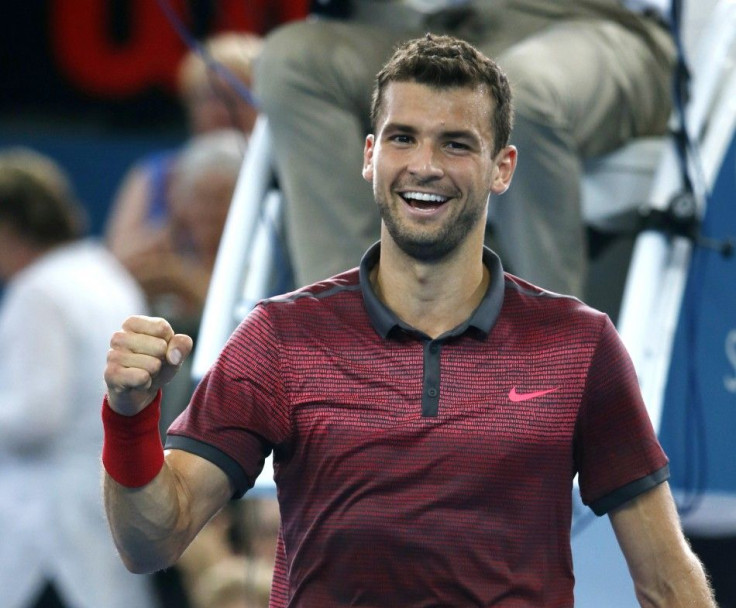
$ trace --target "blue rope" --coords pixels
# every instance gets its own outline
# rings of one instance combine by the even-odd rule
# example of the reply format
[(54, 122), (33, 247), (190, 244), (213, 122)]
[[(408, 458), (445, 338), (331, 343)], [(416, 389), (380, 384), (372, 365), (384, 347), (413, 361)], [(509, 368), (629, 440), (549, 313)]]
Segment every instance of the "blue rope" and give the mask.
[(204, 46), (191, 34), (182, 21), (166, 0), (157, 0), (162, 11), (176, 32), (189, 49), (198, 54), (208, 68), (223, 78), (228, 84), (232, 86), (237, 95), (246, 102), (256, 108), (260, 107), (254, 95), (248, 87), (224, 65), (217, 61), (209, 54)]

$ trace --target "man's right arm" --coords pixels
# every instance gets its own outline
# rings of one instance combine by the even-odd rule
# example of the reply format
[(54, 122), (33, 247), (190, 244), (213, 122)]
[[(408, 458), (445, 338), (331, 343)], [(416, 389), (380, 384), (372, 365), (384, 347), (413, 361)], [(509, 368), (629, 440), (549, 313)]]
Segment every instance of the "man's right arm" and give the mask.
[(136, 573), (150, 572), (168, 567), (175, 563), (203, 526), (227, 503), (234, 491), (228, 478), (223, 471), (209, 461), (195, 455), (179, 450), (169, 450), (166, 455), (164, 465), (156, 477), (148, 484), (140, 488), (128, 488), (118, 483), (108, 474), (104, 473), (104, 495), (105, 509), (113, 538), (123, 561), (129, 570)]
[(149, 572), (172, 565), (207, 522), (233, 495), (232, 483), (223, 471), (205, 459), (180, 450), (171, 450), (164, 456), (158, 432), (158, 392), (175, 374), (192, 349), (192, 338), (175, 332), (164, 319), (137, 316), (126, 319), (121, 330), (113, 334), (104, 375), (108, 390), (103, 409), (105, 436), (103, 450), (105, 508), (112, 534), (125, 565), (133, 572)]

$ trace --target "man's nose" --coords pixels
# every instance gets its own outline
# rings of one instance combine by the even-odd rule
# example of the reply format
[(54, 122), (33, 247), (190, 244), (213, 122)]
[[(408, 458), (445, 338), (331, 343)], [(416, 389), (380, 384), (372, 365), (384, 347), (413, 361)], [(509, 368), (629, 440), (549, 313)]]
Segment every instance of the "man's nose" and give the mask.
[(424, 179), (441, 176), (443, 171), (440, 152), (434, 144), (424, 142), (417, 145), (413, 152), (409, 162), (408, 169), (411, 174)]

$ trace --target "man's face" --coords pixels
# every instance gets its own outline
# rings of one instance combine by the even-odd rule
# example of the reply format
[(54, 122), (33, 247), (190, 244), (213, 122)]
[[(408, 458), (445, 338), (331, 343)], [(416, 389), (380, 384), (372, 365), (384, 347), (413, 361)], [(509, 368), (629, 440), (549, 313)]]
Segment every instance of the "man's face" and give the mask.
[(484, 231), (488, 197), (491, 192), (501, 193), (508, 187), (515, 164), (515, 150), (509, 146), (493, 157), (492, 106), (489, 94), (485, 88), (463, 88), (437, 89), (411, 82), (392, 82), (384, 90), (383, 109), (374, 134), (367, 137), (365, 145), (363, 175), (373, 186), (374, 195), (382, 218), (389, 235), (405, 253), (419, 260), (430, 261), (442, 259), (464, 241), (471, 231)]

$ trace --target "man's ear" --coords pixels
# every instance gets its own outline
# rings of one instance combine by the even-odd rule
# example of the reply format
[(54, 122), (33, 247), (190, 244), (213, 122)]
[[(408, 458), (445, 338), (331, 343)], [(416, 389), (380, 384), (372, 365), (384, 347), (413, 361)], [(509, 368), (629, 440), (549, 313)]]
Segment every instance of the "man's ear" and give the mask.
[(495, 165), (493, 170), (493, 174), (491, 188), (491, 192), (497, 195), (502, 194), (508, 189), (511, 183), (517, 162), (518, 151), (515, 146), (506, 146), (497, 154), (494, 160)]
[(373, 156), (375, 141), (374, 135), (369, 133), (366, 137), (364, 146), (362, 176), (367, 182), (372, 183), (373, 179)]

